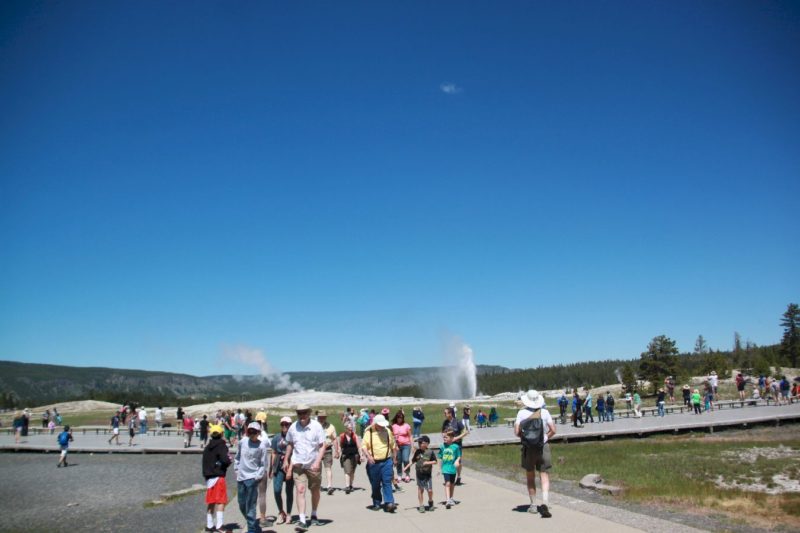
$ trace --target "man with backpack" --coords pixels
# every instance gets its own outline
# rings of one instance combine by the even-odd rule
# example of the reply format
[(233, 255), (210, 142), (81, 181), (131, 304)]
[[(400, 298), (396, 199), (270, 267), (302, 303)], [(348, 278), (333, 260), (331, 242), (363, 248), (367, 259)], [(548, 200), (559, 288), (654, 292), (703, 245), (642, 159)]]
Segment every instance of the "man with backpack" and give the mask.
[[(525, 469), (527, 488), (531, 504), (528, 513), (539, 513), (542, 518), (548, 518), (552, 516), (548, 509), (549, 491), (549, 471), (552, 467), (551, 454), (548, 440), (556, 434), (556, 428), (552, 417), (548, 410), (544, 408), (545, 401), (542, 395), (536, 390), (530, 390), (521, 396), (520, 400), (524, 406), (517, 414), (514, 426), (515, 435), (520, 438), (522, 444), (521, 457), (521, 466)], [(536, 471), (539, 471), (541, 479), (541, 504), (538, 505), (535, 481)]]

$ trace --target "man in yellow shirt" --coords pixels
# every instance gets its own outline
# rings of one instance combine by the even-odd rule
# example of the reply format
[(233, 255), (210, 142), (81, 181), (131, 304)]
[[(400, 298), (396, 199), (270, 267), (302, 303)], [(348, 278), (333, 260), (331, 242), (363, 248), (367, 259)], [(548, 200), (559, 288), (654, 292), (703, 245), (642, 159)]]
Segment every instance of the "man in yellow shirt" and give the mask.
[(392, 488), (393, 472), (393, 467), (397, 451), (397, 447), (392, 432), (388, 430), (389, 423), (383, 415), (379, 414), (374, 417), (373, 422), (365, 431), (362, 441), (362, 446), (368, 463), (366, 468), (372, 491), (372, 504), (368, 509), (376, 511), (382, 508), (387, 512), (393, 513), (397, 507), (394, 501)]

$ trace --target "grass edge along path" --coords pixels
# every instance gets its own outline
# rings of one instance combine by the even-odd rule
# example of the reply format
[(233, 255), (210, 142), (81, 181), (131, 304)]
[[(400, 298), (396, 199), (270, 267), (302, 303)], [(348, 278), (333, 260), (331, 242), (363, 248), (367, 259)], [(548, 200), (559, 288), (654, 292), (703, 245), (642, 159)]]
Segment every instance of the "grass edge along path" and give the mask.
[[(800, 436), (775, 433), (770, 437), (763, 432), (750, 438), (716, 439), (692, 434), (680, 437), (665, 436), (642, 439), (624, 439), (566, 444), (554, 442), (551, 448), (553, 459), (551, 478), (556, 484), (568, 483), (577, 489), (577, 483), (586, 473), (600, 474), (608, 483), (624, 487), (623, 495), (617, 497), (605, 496), (603, 500), (613, 505), (614, 501), (662, 507), (666, 510), (687, 514), (719, 514), (732, 523), (744, 522), (753, 527), (768, 529), (775, 527), (792, 529), (800, 516), (800, 493), (766, 494), (734, 488), (721, 488), (714, 483), (721, 476), (727, 483), (762, 481), (770, 487), (772, 475), (782, 473), (790, 479), (800, 479)], [(519, 466), (519, 444), (475, 447), (469, 449), (468, 459), (470, 466), (524, 484), (524, 472)], [(740, 458), (755, 449), (779, 450), (775, 456), (754, 454), (758, 457), (751, 463)]]

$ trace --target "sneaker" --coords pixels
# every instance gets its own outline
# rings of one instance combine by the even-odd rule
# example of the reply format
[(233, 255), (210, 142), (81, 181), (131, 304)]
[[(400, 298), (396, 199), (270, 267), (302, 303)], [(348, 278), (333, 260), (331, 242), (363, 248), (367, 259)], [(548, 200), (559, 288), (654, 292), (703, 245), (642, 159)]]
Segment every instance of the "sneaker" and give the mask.
[(298, 532), (303, 532), (308, 531), (309, 525), (307, 522), (304, 522), (298, 521), (295, 527), (295, 531)]
[(332, 487), (328, 487), (327, 492), (328, 495), (333, 495), (335, 489)]
[(381, 510), (381, 507), (378, 505), (373, 504), (373, 505), (368, 506), (367, 509), (373, 511), (377, 511)]
[(435, 509), (435, 505), (433, 501), (429, 501), (428, 505), (426, 506), (426, 510), (428, 511), (432, 511)]
[(416, 509), (421, 513), (424, 513), (426, 509), (425, 508), (424, 506), (420, 506)]
[(547, 505), (543, 504), (544, 505), (538, 506), (539, 514), (540, 514), (542, 518), (549, 518), (552, 516), (548, 509)]
[(388, 503), (385, 508), (385, 512), (392, 513), (393, 513), (396, 511), (397, 507), (398, 506), (394, 503)]
[(450, 509), (452, 504), (450, 500), (448, 500), (445, 505), (446, 509)]
[(460, 486), (462, 485), (461, 478), (459, 477), (457, 477), (455, 484), (455, 485)]
[(533, 514), (538, 514), (540, 509), (540, 506), (537, 506), (533, 504), (532, 503), (529, 507), (527, 512)]
[(322, 524), (317, 517), (312, 516), (310, 521), (308, 525), (320, 527)]
[(345, 494), (350, 494), (351, 490), (352, 492), (352, 487), (346, 487), (345, 490)]

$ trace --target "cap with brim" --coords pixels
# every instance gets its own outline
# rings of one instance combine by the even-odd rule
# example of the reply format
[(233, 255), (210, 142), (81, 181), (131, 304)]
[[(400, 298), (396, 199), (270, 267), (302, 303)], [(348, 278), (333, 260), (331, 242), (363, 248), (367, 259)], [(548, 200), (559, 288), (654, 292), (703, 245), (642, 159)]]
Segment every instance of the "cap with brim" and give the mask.
[(257, 422), (251, 422), (247, 427), (248, 430), (255, 430), (260, 432), (261, 430), (261, 424), (260, 424)]
[(686, 383), (683, 387), (683, 389), (690, 389), (690, 386), (687, 384)]
[(217, 434), (221, 435), (223, 432), (223, 427), (218, 424), (214, 424), (209, 426), (209, 431), (211, 435)]
[(291, 417), (287, 416), (285, 416), (280, 419), (280, 423), (282, 424), (286, 423), (291, 425), (292, 421)]
[(539, 409), (543, 407), (545, 403), (545, 401), (543, 397), (538, 391), (531, 389), (521, 396), (520, 401), (527, 407), (533, 409)]
[(383, 427), (388, 427), (389, 423), (386, 419), (382, 414), (379, 414), (374, 417), (373, 421), (373, 425), (377, 425)]
[(300, 404), (296, 406), (295, 411), (298, 412), (310, 411), (311, 409), (311, 407), (305, 404)]
[(322, 410), (317, 412), (317, 417), (326, 417), (328, 416), (326, 411)]

